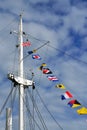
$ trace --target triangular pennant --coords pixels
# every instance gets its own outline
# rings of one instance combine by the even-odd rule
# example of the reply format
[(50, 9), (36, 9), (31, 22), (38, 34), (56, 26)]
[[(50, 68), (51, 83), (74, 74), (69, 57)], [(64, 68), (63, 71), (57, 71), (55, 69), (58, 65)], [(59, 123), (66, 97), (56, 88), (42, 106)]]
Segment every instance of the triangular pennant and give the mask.
[(79, 115), (83, 115), (87, 114), (87, 108), (83, 107), (79, 109), (78, 108), (77, 112)]

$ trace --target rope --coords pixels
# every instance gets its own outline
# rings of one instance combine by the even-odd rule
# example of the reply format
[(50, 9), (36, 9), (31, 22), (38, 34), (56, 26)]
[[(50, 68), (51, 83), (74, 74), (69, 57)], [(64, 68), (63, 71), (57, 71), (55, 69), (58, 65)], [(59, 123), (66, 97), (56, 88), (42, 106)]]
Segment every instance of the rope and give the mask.
[(29, 90), (28, 88), (28, 90), (29, 94), (32, 101), (34, 105), (35, 109), (38, 114), (38, 116), (41, 122), (44, 129), (44, 130), (48, 130), (48, 129), (45, 123), (39, 110), (36, 103)]
[(59, 124), (51, 113), (48, 109), (40, 95), (38, 91), (37, 92), (37, 88), (36, 91), (38, 95), (44, 106), (50, 115), (58, 126), (61, 130), (63, 130), (63, 127)]
[[(33, 50), (33, 53), (40, 49), (49, 43), (49, 41), (48, 41), (41, 46), (36, 49)], [(29, 54), (25, 56), (22, 60), (23, 60), (29, 56), (31, 55)]]
[[(33, 119), (34, 119), (34, 101), (33, 103)], [(35, 125), (34, 120), (33, 121), (33, 130), (35, 130)], [(32, 97), (33, 99), (34, 97), (34, 93), (33, 92), (34, 92), (32, 88)]]
[(1, 32), (5, 29), (9, 27), (12, 23), (15, 23), (13, 22), (17, 19), (15, 17), (14, 19), (1, 29), (0, 32)]
[(33, 117), (25, 101), (23, 96), (21, 95), (23, 99), (23, 102), (27, 109), (28, 114), (29, 114), (34, 121), (37, 126), (39, 130), (42, 130), (39, 126), (36, 120), (34, 119), (33, 118)]
[(14, 88), (13, 86), (10, 92), (3, 105), (0, 111), (0, 115), (4, 109), (5, 106), (7, 102), (13, 91), (13, 87)]
[(13, 87), (15, 88), (12, 99), (11, 103), (12, 111), (13, 109), (16, 96), (17, 87)]
[[(34, 126), (33, 124), (34, 123), (34, 115), (32, 114), (32, 117), (31, 116), (30, 114), (28, 119), (29, 119), (30, 130), (32, 130), (33, 129), (34, 130), (35, 127)], [(26, 91), (26, 99), (25, 98), (28, 108), (30, 108), (29, 101), (28, 101), (28, 96)], [(33, 117), (33, 118), (32, 118)]]
[(74, 59), (75, 60), (87, 65), (87, 62), (79, 59), (80, 58), (77, 58), (71, 55), (66, 52), (65, 52), (62, 50), (54, 47), (49, 44), (49, 48), (50, 47), (56, 50), (57, 51), (58, 51), (64, 54), (65, 55), (66, 55)]
[(24, 36), (28, 38), (30, 35), (31, 38), (44, 43), (45, 41), (46, 43), (46, 40), (42, 40), (31, 35), (32, 34), (26, 34), (24, 31), (23, 35), (24, 33)]

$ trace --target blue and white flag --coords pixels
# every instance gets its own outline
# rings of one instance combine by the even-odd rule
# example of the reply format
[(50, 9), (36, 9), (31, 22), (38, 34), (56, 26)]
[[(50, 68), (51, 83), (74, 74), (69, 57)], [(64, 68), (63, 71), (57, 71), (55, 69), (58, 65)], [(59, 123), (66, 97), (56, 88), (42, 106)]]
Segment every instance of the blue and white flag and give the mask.
[(41, 60), (41, 57), (37, 54), (33, 54), (35, 55), (32, 55), (33, 60), (34, 59)]

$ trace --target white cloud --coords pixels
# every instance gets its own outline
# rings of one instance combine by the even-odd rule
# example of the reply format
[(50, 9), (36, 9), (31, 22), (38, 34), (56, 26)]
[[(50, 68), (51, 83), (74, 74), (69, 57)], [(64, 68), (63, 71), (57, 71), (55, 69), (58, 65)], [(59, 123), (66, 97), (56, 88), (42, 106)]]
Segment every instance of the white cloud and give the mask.
[[(35, 0), (23, 1), (21, 0), (17, 1), (8, 0), (4, 1), (0, 1), (1, 10), (0, 17), (0, 53), (0, 85), (1, 83), (0, 98), (1, 96), (0, 105), (0, 107), (5, 97), (9, 92), (10, 87), (9, 84), (10, 81), (6, 81), (4, 84), (4, 76), (6, 79), (6, 75), (9, 69), (14, 67), (13, 59), (15, 55), (18, 60), (17, 53), (17, 51), (13, 52), (17, 43), (17, 39), (16, 36), (13, 36), (9, 35), (9, 31), (16, 28), (17, 29), (16, 25), (18, 26), (17, 22), (18, 18), (14, 21), (12, 21), (13, 18), (20, 14), (21, 10), (24, 9), (23, 20), (24, 18), (24, 31), (38, 38), (45, 40), (49, 40), (52, 47), (48, 46), (46, 46), (39, 50), (38, 51), (44, 60), (40, 61), (33, 61), (31, 57), (29, 57), (25, 60), (24, 60), (26, 67), (25, 71), (31, 78), (30, 73), (30, 69), (34, 69), (33, 70), (36, 75), (35, 76), (35, 83), (37, 80), (36, 86), (40, 91), (41, 96), (45, 102), (47, 106), (54, 116), (64, 129), (70, 130), (77, 129), (82, 130), (82, 129), (86, 130), (87, 129), (85, 120), (87, 119), (85, 116), (78, 116), (75, 109), (70, 109), (67, 105), (67, 101), (61, 101), (60, 96), (64, 91), (55, 88), (56, 83), (52, 82), (47, 79), (46, 75), (41, 74), (41, 71), (37, 69), (41, 63), (45, 61), (47, 65), (59, 79), (59, 83), (64, 83), (67, 89), (71, 91), (75, 97), (81, 101), (82, 105), (85, 105), (87, 107), (85, 103), (87, 101), (86, 94), (87, 87), (86, 82), (87, 77), (85, 76), (87, 75), (86, 68), (86, 64), (80, 62), (73, 59), (57, 50), (58, 49), (62, 49), (62, 51), (67, 51), (67, 54), (72, 54), (74, 57), (74, 55), (81, 60), (86, 61), (87, 59), (86, 57), (87, 53), (85, 50), (86, 46), (86, 40), (87, 42), (86, 36), (87, 32), (85, 27), (86, 23), (87, 11), (85, 7), (86, 3), (84, 4), (80, 1), (78, 5), (77, 2), (79, 1), (74, 1), (73, 6), (71, 4), (69, 0), (60, 1), (62, 0), (55, 1), (43, 0), (45, 1), (39, 0)], [(76, 43), (72, 43), (72, 39), (73, 41), (74, 36), (70, 37), (69, 34), (69, 29), (72, 29), (81, 36), (82, 36), (81, 43), (78, 47)], [(25, 49), (25, 54), (27, 54), (27, 51), (30, 50), (34, 49), (40, 46), (43, 44), (34, 39), (31, 39), (32, 45), (29, 49)], [(47, 124), (48, 124), (50, 129), (54, 129), (57, 130), (58, 128), (54, 122), (50, 117), (48, 114), (47, 119), (49, 120)], [(37, 8), (33, 8), (33, 5), (37, 5), (39, 1), (44, 3), (44, 9), (42, 5), (42, 9), (40, 12)], [(0, 123), (1, 130), (4, 130), (4, 122), (5, 121), (0, 118), (1, 122)], [(41, 108), (41, 112), (42, 114), (45, 108), (41, 106), (40, 102), (39, 105), (40, 110)], [(46, 120), (46, 117), (47, 111), (43, 114)], [(15, 66), (14, 70), (10, 69), (13, 71), (16, 69), (17, 71), (17, 67)], [(39, 100), (36, 95), (37, 102), (39, 102)], [(47, 3), (49, 3), (49, 7), (48, 9)], [(63, 14), (65, 11), (65, 14), (61, 15), (61, 11)], [(31, 64), (32, 66), (33, 67), (29, 68)], [(3, 117), (5, 116), (3, 112)], [(51, 9), (52, 6), (52, 11)], [(31, 63), (30, 61), (31, 58)], [(15, 62), (16, 64), (16, 59)], [(33, 66), (35, 65), (36, 67)], [(68, 122), (73, 122), (71, 123)]]

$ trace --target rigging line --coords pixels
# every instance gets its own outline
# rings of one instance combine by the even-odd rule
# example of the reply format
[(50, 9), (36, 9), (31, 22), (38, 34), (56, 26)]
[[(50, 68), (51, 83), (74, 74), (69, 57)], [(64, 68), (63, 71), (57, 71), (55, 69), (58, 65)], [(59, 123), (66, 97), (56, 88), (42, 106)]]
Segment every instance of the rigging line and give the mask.
[[(28, 88), (28, 92), (32, 102), (33, 103), (35, 108), (38, 114), (40, 120), (44, 129), (46, 128), (45, 124), (44, 124), (39, 111), (37, 105), (36, 107), (35, 101), (32, 96), (30, 92), (29, 93), (29, 89)], [(36, 109), (36, 108), (37, 108), (38, 109)]]
[(13, 86), (7, 98), (2, 107), (0, 111), (0, 115), (4, 109), (5, 106), (9, 98), (13, 91), (14, 87)]
[(65, 52), (62, 50), (54, 47), (49, 44), (49, 48), (50, 47), (62, 53), (63, 53), (68, 56), (74, 59), (75, 60), (76, 60), (82, 63), (87, 65), (87, 62), (79, 59), (71, 55), (66, 52)]
[[(28, 118), (29, 119), (29, 123), (30, 123), (30, 130), (32, 130), (33, 129), (34, 130), (35, 127), (35, 125), (33, 124), (34, 123), (34, 115), (32, 115), (32, 117), (31, 116), (29, 116), (30, 118)], [(26, 91), (26, 102), (29, 108), (29, 101), (28, 101), (28, 96)], [(33, 118), (32, 118), (33, 117)], [(32, 122), (33, 121), (33, 122)]]
[[(81, 94), (80, 96), (77, 92), (73, 91), (73, 89), (68, 86), (67, 85), (67, 90), (70, 90), (71, 93), (75, 93), (74, 96), (74, 98), (82, 102), (80, 102), (82, 107), (83, 106), (84, 106), (87, 107), (87, 102), (85, 101), (83, 101), (85, 100), (81, 98)], [(60, 97), (59, 95), (58, 97)], [(84, 104), (85, 105), (83, 105), (83, 104)]]
[[(33, 119), (34, 119), (34, 101), (33, 103)], [(34, 92), (32, 88), (32, 98), (34, 98)], [(34, 120), (33, 121), (33, 130), (35, 130), (35, 127)]]
[(7, 36), (3, 35), (6, 37), (3, 37), (4, 39), (5, 40), (1, 39), (0, 41), (0, 45), (5, 44), (6, 45), (8, 45), (4, 43), (7, 43), (7, 40), (9, 35), (5, 35)]
[[(12, 100), (11, 107), (13, 111), (13, 109), (16, 96), (17, 88), (18, 87), (15, 87), (14, 94), (12, 98)], [(12, 84), (13, 86), (13, 83)]]
[(37, 50), (38, 50), (49, 43), (49, 41), (48, 41), (41, 46), (36, 49)]
[[(44, 56), (42, 60), (42, 62), (43, 64), (45, 60), (46, 62), (46, 57), (48, 54), (48, 45), (46, 49), (44, 52)], [(41, 73), (39, 79), (39, 84), (40, 84), (42, 77), (43, 73)], [(39, 69), (39, 68), (38, 67), (38, 69)]]
[(9, 24), (10, 26), (16, 18), (15, 18), (4, 27), (0, 30), (1, 33), (4, 29), (8, 28)]
[(48, 130), (48, 129), (45, 123), (39, 110), (36, 103), (29, 90), (28, 88), (28, 90), (29, 94), (31, 99), (33, 103), (37, 113), (38, 113), (38, 117), (39, 117), (41, 122), (44, 129), (44, 130)]
[(41, 42), (44, 41), (42, 42), (46, 42), (46, 40), (42, 40), (35, 37), (30, 34), (25, 34), (27, 33), (23, 34), (28, 37), (29, 36), (33, 39), (34, 39)]
[[(29, 127), (30, 127), (30, 130), (32, 130), (32, 119), (30, 115), (27, 115), (28, 118), (28, 121), (29, 121)], [(28, 95), (27, 95), (27, 92), (25, 91), (26, 93), (24, 93), (25, 95), (24, 97), (25, 97), (25, 101), (29, 108), (30, 107), (30, 105), (28, 101)], [(26, 89), (25, 89), (26, 90)], [(25, 108), (26, 108), (26, 107)]]
[(48, 109), (46, 105), (40, 95), (38, 91), (37, 92), (37, 88), (36, 91), (38, 95), (44, 106), (53, 119), (60, 129), (63, 130), (63, 127), (59, 124), (51, 113)]
[[(49, 43), (49, 41), (48, 41), (41, 46), (36, 49), (32, 50), (35, 51), (36, 51), (40, 49)], [(29, 54), (25, 56), (22, 60), (23, 60), (32, 54)]]
[[(33, 117), (25, 101), (23, 96), (21, 94), (23, 101), (23, 102), (25, 105), (27, 109), (27, 111), (30, 115), (32, 118), (33, 120)], [(34, 120), (35, 123), (39, 129), (40, 130), (42, 130), (35, 119)]]
[(16, 56), (17, 52), (16, 54), (16, 48), (15, 48), (13, 61), (13, 65), (12, 70), (14, 70), (15, 73), (15, 68), (16, 58), (17, 54)]
[[(75, 59), (76, 60), (78, 60), (83, 63), (87, 64), (87, 62), (81, 60), (72, 56), (73, 55), (70, 55), (67, 53), (61, 50), (54, 47), (50, 45), (49, 46), (53, 48), (54, 48), (54, 49), (64, 53), (69, 56)], [(84, 101), (79, 97), (85, 105), (87, 105), (85, 101)], [(78, 97), (77, 93), (76, 96)], [(72, 65), (72, 64), (71, 63), (71, 65)], [(68, 88), (68, 87), (67, 86), (67, 88)], [(71, 88), (71, 90), (72, 90), (72, 89)]]
[[(66, 90), (68, 90), (73, 94), (74, 92), (74, 99), (76, 99), (82, 102), (80, 102), (82, 107), (83, 106), (84, 106), (87, 107), (87, 102), (85, 101), (83, 101), (85, 100), (81, 98), (81, 94), (80, 96), (77, 91), (74, 91), (71, 87), (67, 86)], [(62, 81), (63, 84), (66, 84), (64, 82)], [(61, 95), (58, 95), (58, 99), (60, 96)], [(59, 85), (61, 83), (60, 81)], [(66, 86), (67, 85), (65, 85), (65, 86)], [(83, 105), (83, 104), (84, 104), (85, 105)]]
[[(13, 51), (8, 54), (11, 60), (12, 55), (14, 54), (13, 60), (13, 64), (9, 65), (13, 67), (12, 68), (11, 67), (12, 71), (16, 69), (14, 69), (15, 67), (15, 61), (16, 51), (16, 47)], [(10, 67), (7, 68), (9, 68), (8, 70), (9, 72)]]
[[(0, 30), (0, 33), (5, 29), (9, 27), (9, 25), (11, 25), (15, 19), (12, 20), (12, 21), (3, 28)], [(2, 44), (2, 41), (0, 41), (0, 44)], [(5, 41), (4, 43), (6, 43)], [(7, 34), (7, 36), (8, 36), (8, 35)], [(5, 40), (5, 39), (4, 38), (4, 40)]]
[[(15, 91), (14, 89), (12, 96), (11, 97), (11, 107), (13, 113), (14, 104), (16, 97), (17, 91), (17, 87), (14, 87)], [(12, 130), (14, 127), (14, 122), (12, 117)], [(13, 87), (13, 81), (11, 84), (11, 87)]]

